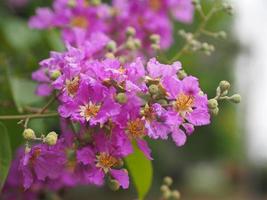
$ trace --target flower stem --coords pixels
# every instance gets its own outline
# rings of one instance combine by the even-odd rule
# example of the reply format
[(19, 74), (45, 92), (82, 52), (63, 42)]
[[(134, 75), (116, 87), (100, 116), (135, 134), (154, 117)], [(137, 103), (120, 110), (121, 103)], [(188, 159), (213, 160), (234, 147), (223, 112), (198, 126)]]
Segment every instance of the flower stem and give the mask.
[(56, 112), (52, 112), (50, 113), (37, 114), (33, 114), (17, 115), (0, 115), (0, 120), (11, 120), (22, 119), (26, 119), (30, 118), (28, 119), (39, 118), (45, 118), (54, 117), (58, 116), (58, 113)]

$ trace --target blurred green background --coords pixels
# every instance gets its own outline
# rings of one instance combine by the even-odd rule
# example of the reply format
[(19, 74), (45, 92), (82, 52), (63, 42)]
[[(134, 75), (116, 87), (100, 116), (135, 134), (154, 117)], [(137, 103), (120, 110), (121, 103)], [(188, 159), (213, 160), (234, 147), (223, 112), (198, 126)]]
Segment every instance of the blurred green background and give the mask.
[[(194, 134), (189, 138), (185, 147), (177, 148), (173, 142), (157, 141), (150, 142), (153, 152), (154, 179), (152, 188), (147, 198), (152, 200), (159, 199), (160, 193), (159, 189), (164, 176), (171, 176), (174, 180), (174, 187), (180, 191), (183, 199), (206, 200), (213, 199), (236, 199), (250, 199), (249, 196), (253, 194), (250, 183), (252, 169), (246, 163), (246, 157), (244, 149), (244, 135), (239, 128), (237, 117), (237, 106), (226, 102), (220, 105), (220, 112), (218, 116), (214, 117), (210, 126), (197, 128)], [(58, 31), (53, 30), (43, 31), (30, 30), (27, 25), (27, 21), (38, 6), (50, 5), (51, 1), (43, 0), (33, 0), (23, 5), (12, 4), (6, 0), (0, 0), (0, 115), (18, 114), (17, 108), (23, 109), (24, 105), (41, 106), (47, 100), (34, 96), (35, 83), (31, 81), (31, 73), (38, 68), (38, 61), (48, 57), (51, 50), (63, 50)], [(229, 80), (234, 86), (234, 61), (240, 48), (231, 35), (232, 17), (222, 14), (217, 14), (208, 25), (208, 29), (216, 31), (224, 30), (230, 34), (227, 40), (218, 40), (202, 37), (201, 41), (207, 41), (215, 45), (216, 51), (210, 56), (206, 56), (200, 53), (186, 55), (181, 58), (184, 67), (188, 73), (198, 77), (204, 91), (211, 97), (215, 96), (215, 89), (221, 80)], [(129, 190), (125, 191), (112, 192), (107, 188), (83, 187), (75, 188), (66, 192), (65, 199), (124, 200), (136, 198), (133, 186)], [(13, 152), (23, 142), (21, 135), (22, 127), (15, 121), (4, 121), (10, 135)], [(201, 20), (196, 16), (193, 25), (186, 25), (176, 24), (174, 35), (177, 42), (167, 55), (170, 57), (177, 52), (184, 43), (183, 39), (176, 34), (179, 29), (184, 29), (188, 31), (194, 31)], [(31, 126), (41, 133), (59, 129), (57, 119), (40, 119), (31, 121)], [(203, 1), (204, 11), (208, 10), (212, 1)], [(262, 185), (261, 181), (255, 178), (255, 183), (259, 183), (255, 190), (260, 191)], [(19, 105), (14, 103), (15, 98), (19, 98)]]

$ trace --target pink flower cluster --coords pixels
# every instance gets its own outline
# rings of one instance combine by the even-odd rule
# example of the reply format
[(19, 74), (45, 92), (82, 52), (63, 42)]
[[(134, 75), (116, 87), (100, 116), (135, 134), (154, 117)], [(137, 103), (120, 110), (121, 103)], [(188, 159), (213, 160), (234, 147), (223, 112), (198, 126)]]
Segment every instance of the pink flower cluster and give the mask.
[(174, 19), (184, 23), (188, 23), (192, 22), (193, 14), (193, 5), (191, 4), (191, 0), (113, 0), (111, 5), (100, 3), (92, 3), (87, 0), (54, 0), (52, 9), (48, 8), (38, 8), (35, 16), (31, 18), (29, 23), (30, 27), (38, 29), (47, 29), (55, 27), (60, 28), (63, 40), (68, 42), (75, 46), (79, 46), (90, 37), (92, 33), (101, 32), (108, 35), (119, 44), (124, 41), (126, 28), (130, 26), (135, 28), (137, 33), (137, 37), (141, 40), (144, 47), (148, 48), (149, 38), (150, 34), (157, 34), (161, 36), (161, 48), (168, 48), (172, 42), (172, 24), (170, 14)]
[[(140, 39), (144, 45), (148, 44), (149, 36), (156, 33), (161, 36), (161, 46), (166, 48), (170, 46), (172, 39), (170, 14), (176, 19), (183, 22), (191, 22), (193, 9), (190, 0), (139, 0), (135, 1), (119, 0), (113, 0), (112, 6), (104, 4), (91, 5), (89, 1), (81, 0), (74, 1), (66, 0), (54, 0), (53, 9), (41, 8), (37, 10), (37, 15), (30, 19), (30, 27), (43, 28), (59, 27), (62, 31), (63, 39), (66, 44), (66, 52), (51, 52), (50, 57), (40, 62), (40, 68), (32, 74), (32, 78), (39, 83), (36, 93), (41, 96), (47, 96), (57, 92), (58, 112), (61, 118), (61, 133), (60, 137), (55, 145), (39, 144), (32, 146), (25, 154), (21, 151), (17, 154), (17, 158), (14, 162), (6, 185), (5, 190), (21, 185), (26, 189), (27, 199), (31, 197), (35, 198), (33, 191), (48, 189), (57, 190), (63, 187), (88, 184), (103, 185), (106, 177), (115, 182), (124, 189), (129, 188), (129, 180), (128, 173), (122, 160), (133, 152), (133, 145), (137, 146), (148, 159), (152, 160), (152, 153), (146, 140), (166, 140), (170, 137), (178, 147), (184, 145), (187, 137), (193, 133), (195, 127), (210, 124), (207, 95), (200, 89), (198, 79), (192, 76), (178, 78), (178, 74), (182, 69), (181, 63), (177, 61), (172, 64), (162, 64), (155, 58), (147, 59), (145, 55), (135, 54), (129, 59), (123, 60), (118, 56), (106, 56), (108, 44), (115, 41), (119, 44), (126, 40), (125, 32), (128, 26), (135, 27), (136, 37)], [(14, 195), (21, 190), (16, 190)]]

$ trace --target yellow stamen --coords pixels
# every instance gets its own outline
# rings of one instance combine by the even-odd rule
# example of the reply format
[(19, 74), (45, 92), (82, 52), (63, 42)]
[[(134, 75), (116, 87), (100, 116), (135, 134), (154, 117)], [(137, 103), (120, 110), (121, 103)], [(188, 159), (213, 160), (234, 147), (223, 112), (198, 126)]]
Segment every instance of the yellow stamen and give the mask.
[(174, 103), (174, 107), (176, 111), (182, 113), (187, 112), (191, 112), (192, 110), (192, 108), (194, 104), (194, 97), (189, 95), (187, 95), (183, 93), (181, 93), (177, 98), (175, 102)]
[(105, 152), (101, 152), (97, 157), (96, 155), (97, 159), (97, 162), (96, 167), (102, 168), (103, 169), (105, 173), (107, 173), (109, 169), (117, 165), (119, 160)]
[(142, 137), (146, 135), (146, 131), (144, 121), (143, 121), (139, 118), (136, 119), (131, 121), (127, 123), (127, 127), (126, 129), (129, 134), (134, 138), (138, 138)]
[(100, 109), (101, 106), (93, 103), (91, 102), (89, 102), (89, 104), (80, 107), (80, 115), (84, 117), (87, 120), (85, 121), (89, 121), (92, 117), (95, 117), (98, 113)]
[(71, 26), (85, 29), (86, 28), (88, 27), (89, 23), (86, 17), (82, 16), (77, 16), (73, 18), (70, 23), (71, 25)]
[(72, 97), (75, 96), (78, 90), (80, 81), (79, 77), (76, 77), (71, 80), (66, 80), (66, 88), (68, 95)]

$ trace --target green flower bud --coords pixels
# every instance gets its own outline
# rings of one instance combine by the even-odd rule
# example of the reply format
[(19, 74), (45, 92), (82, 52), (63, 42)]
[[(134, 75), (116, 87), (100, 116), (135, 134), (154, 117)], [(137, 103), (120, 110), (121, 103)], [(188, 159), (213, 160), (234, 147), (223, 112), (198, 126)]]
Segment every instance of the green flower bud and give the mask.
[(107, 43), (106, 48), (110, 51), (114, 52), (116, 50), (117, 46), (116, 42), (112, 40)]
[(208, 104), (208, 108), (211, 109), (216, 109), (214, 108), (218, 107), (218, 101), (217, 100), (213, 98), (214, 99), (209, 99)]
[(128, 39), (126, 42), (126, 48), (130, 50), (135, 50), (136, 48), (136, 46), (134, 41), (131, 37), (131, 39)]
[(165, 199), (169, 199), (171, 196), (171, 191), (169, 190), (163, 193), (163, 198)]
[(167, 176), (163, 179), (163, 183), (168, 186), (171, 186), (173, 182), (172, 178), (168, 176)]
[(155, 44), (158, 44), (160, 41), (160, 35), (156, 34), (152, 34), (150, 37), (150, 41)]
[(217, 107), (213, 109), (210, 109), (211, 114), (216, 115), (214, 116), (218, 115), (219, 111), (219, 108)]
[(135, 47), (137, 49), (141, 48), (142, 44), (140, 39), (135, 38), (133, 41), (134, 41)]
[(91, 4), (94, 6), (98, 6), (97, 5), (101, 4), (101, 0), (91, 0)]
[(221, 31), (217, 33), (217, 37), (221, 39), (226, 39), (227, 35), (225, 31)]
[(156, 51), (160, 50), (160, 45), (156, 44), (151, 44), (151, 48)]
[(241, 101), (241, 95), (237, 94), (235, 94), (231, 96), (229, 100), (234, 103), (240, 103)]
[(34, 140), (36, 137), (35, 133), (32, 129), (28, 128), (29, 129), (25, 129), (23, 132), (23, 135), (24, 139), (29, 140)]
[(52, 146), (56, 144), (57, 143), (58, 135), (57, 136), (56, 132), (52, 131), (54, 132), (47, 133), (49, 134), (44, 138), (44, 142), (49, 145)]
[(56, 80), (60, 75), (61, 77), (61, 72), (59, 70), (55, 70), (51, 73), (50, 77), (52, 80)]
[(179, 191), (177, 190), (173, 190), (175, 191), (172, 191), (171, 195), (173, 199), (177, 200), (180, 199), (181, 195)]
[(185, 78), (186, 76), (187, 78), (187, 73), (183, 70), (179, 70), (178, 74), (178, 78), (181, 80)]
[(114, 59), (115, 57), (113, 53), (109, 52), (105, 54), (105, 57), (110, 59)]
[(220, 82), (219, 85), (221, 93), (225, 91), (229, 90), (231, 85), (229, 85), (231, 84), (227, 81), (224, 80)]
[(130, 37), (135, 36), (136, 32), (135, 28), (131, 27), (127, 27), (126, 33), (127, 37)]
[(120, 186), (119, 182), (116, 180), (113, 179), (109, 180), (108, 184), (109, 188), (113, 191), (115, 191), (119, 190)]
[(127, 102), (127, 95), (124, 93), (118, 93), (116, 96), (117, 103), (118, 102), (121, 104), (123, 104)]
[(160, 191), (163, 193), (165, 193), (171, 190), (169, 188), (167, 185), (163, 185), (160, 187)]
[(161, 99), (157, 101), (160, 105), (165, 106), (167, 106), (168, 103), (167, 100), (163, 99)]
[(67, 5), (70, 7), (75, 7), (76, 5), (76, 0), (69, 0)]
[(159, 90), (158, 86), (154, 84), (153, 84), (149, 86), (149, 92), (152, 94), (158, 94)]

